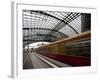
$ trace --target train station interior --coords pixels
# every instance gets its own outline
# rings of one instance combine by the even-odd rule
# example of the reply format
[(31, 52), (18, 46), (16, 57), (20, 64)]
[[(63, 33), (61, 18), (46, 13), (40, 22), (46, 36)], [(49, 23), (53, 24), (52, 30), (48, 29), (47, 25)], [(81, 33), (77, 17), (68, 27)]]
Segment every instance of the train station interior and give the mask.
[(23, 36), (23, 69), (35, 69), (48, 68), (71, 67), (90, 66), (91, 66), (91, 14), (89, 13), (72, 12), (56, 11), (49, 11), (31, 10), (23, 10), (22, 12)]

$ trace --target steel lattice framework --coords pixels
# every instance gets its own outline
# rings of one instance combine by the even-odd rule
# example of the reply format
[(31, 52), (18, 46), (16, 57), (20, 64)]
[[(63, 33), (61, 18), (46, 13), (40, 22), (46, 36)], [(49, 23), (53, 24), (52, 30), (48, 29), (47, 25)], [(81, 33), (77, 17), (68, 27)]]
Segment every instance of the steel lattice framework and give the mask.
[(81, 13), (73, 12), (68, 12), (52, 11), (47, 11), (31, 10), (23, 10), (22, 16), (23, 24), (23, 38), (24, 46), (34, 42), (43, 41), (51, 42), (61, 39), (71, 36), (76, 34), (81, 33), (81, 15), (82, 15)]

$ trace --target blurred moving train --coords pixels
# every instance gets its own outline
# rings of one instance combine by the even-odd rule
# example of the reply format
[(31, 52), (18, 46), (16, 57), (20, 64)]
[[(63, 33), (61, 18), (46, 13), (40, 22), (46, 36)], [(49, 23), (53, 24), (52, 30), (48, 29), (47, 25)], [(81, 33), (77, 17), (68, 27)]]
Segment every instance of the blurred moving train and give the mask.
[(57, 60), (64, 63), (74, 66), (91, 66), (91, 32), (89, 31), (82, 33), (78, 35), (67, 38), (60, 40), (59, 40), (55, 42), (49, 43), (51, 44), (44, 45), (40, 47), (35, 49), (31, 48), (32, 52), (36, 52), (37, 53), (53, 59), (56, 60)]

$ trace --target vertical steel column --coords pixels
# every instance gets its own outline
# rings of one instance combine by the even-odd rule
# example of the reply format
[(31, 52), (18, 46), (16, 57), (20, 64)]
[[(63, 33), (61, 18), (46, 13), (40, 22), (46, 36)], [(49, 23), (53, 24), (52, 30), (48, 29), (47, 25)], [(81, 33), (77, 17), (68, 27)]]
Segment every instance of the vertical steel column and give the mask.
[(82, 32), (83, 32), (87, 31), (91, 29), (91, 14), (87, 13), (82, 13), (81, 20)]

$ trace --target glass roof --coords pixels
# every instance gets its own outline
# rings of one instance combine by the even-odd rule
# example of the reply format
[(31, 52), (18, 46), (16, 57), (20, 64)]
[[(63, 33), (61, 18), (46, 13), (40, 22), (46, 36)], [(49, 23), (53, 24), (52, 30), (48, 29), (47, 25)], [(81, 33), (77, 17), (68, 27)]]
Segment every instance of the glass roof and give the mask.
[(79, 33), (81, 33), (81, 13), (74, 12), (70, 12), (54, 11), (47, 11), (31, 10), (23, 10), (22, 16), (23, 24), (23, 38), (24, 44), (29, 44), (34, 42), (43, 41), (51, 42), (56, 41), (60, 39), (62, 39), (70, 36), (75, 35)]

